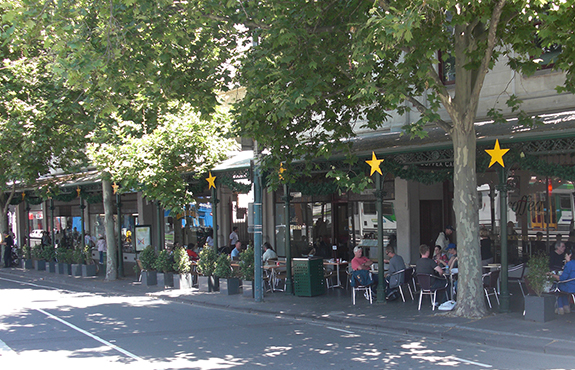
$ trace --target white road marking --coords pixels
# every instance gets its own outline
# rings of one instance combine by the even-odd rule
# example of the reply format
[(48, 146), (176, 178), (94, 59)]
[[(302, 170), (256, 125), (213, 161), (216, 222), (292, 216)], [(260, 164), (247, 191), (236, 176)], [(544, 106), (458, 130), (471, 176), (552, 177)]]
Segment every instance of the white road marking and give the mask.
[(144, 361), (143, 359), (113, 344), (74, 325), (41, 309), (36, 309), (40, 312), (44, 314), (50, 318), (54, 319), (87, 336), (125, 355), (135, 360), (140, 361)]
[(491, 368), (492, 366), (493, 365), (485, 364), (481, 363), (463, 359), (457, 357), (451, 356), (447, 357), (451, 359), (452, 359), (465, 363), (476, 365), (482, 367)]
[(341, 329), (332, 327), (326, 327), (326, 328), (337, 331), (343, 332), (349, 334), (353, 334), (354, 332)]

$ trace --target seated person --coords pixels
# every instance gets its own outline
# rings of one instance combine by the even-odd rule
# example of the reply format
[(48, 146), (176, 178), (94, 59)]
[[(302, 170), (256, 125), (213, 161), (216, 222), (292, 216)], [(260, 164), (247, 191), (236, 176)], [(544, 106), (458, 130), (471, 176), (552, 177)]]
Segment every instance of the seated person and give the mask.
[[(565, 260), (567, 261), (563, 270), (563, 272), (560, 276), (556, 274), (552, 276), (559, 281), (563, 281), (573, 279), (575, 278), (575, 261), (572, 260), (572, 250), (565, 252)], [(562, 315), (565, 313), (569, 314), (571, 312), (570, 307), (569, 296), (559, 294), (557, 298), (557, 314)], [(567, 282), (559, 285), (559, 289), (563, 292), (571, 293), (575, 293), (575, 280), (573, 281)]]
[(457, 245), (453, 243), (450, 243), (447, 248), (447, 253), (448, 251), (449, 257), (448, 266), (450, 270), (454, 268), (458, 268)]
[(386, 297), (390, 294), (394, 288), (396, 288), (403, 283), (403, 273), (392, 276), (391, 275), (398, 271), (405, 269), (405, 264), (403, 258), (399, 255), (396, 254), (394, 248), (388, 245), (385, 250), (385, 252), (389, 260), (384, 259), (384, 263), (389, 263), (389, 267), (387, 273), (385, 274), (387, 286), (386, 293)]
[(434, 249), (434, 253), (433, 258), (439, 266), (443, 268), (444, 267), (448, 266), (448, 263), (449, 259), (447, 256), (443, 251), (441, 246), (437, 245), (436, 245)]
[(270, 244), (270, 243), (267, 242), (263, 244), (264, 249), (264, 253), (262, 256), (262, 257), (264, 263), (268, 261), (270, 259), (277, 259), (278, 257), (276, 253), (272, 248)]
[(549, 267), (551, 271), (558, 271), (563, 269), (563, 263), (565, 256), (565, 243), (559, 241), (555, 242), (555, 250), (550, 253), (549, 257)]
[[(433, 275), (438, 278), (432, 279), (431, 285), (431, 289), (438, 289), (442, 288), (446, 286), (446, 279), (440, 277), (444, 277), (444, 273), (441, 267), (437, 265), (437, 263), (429, 257), (430, 255), (430, 249), (427, 245), (423, 244), (419, 247), (419, 250), (421, 257), (416, 263), (416, 274), (424, 274)], [(440, 304), (444, 302), (444, 294), (439, 294), (437, 297), (438, 301), (435, 303)]]
[(189, 243), (187, 247), (186, 251), (191, 261), (197, 261), (199, 258), (198, 254), (194, 251), (194, 247), (195, 247), (194, 243)]
[[(354, 248), (354, 257), (351, 262), (351, 266), (354, 271), (360, 271), (365, 270), (369, 272), (373, 263), (368, 257), (362, 256), (363, 250), (359, 245)], [(374, 295), (375, 293), (378, 280), (378, 276), (376, 274), (372, 274), (372, 278), (374, 282), (372, 286), (372, 291)]]
[(242, 250), (242, 245), (240, 241), (235, 242), (235, 246), (230, 255), (231, 255), (232, 260), (236, 260), (239, 259), (241, 250)]

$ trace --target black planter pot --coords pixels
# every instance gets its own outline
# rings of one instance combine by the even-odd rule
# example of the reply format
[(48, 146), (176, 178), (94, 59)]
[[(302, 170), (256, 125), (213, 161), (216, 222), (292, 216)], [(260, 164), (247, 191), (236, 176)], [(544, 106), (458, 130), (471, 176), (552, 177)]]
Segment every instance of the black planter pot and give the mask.
[(240, 294), (240, 286), (241, 286), (239, 278), (227, 278), (225, 279), (220, 279), (220, 291), (222, 294), (231, 295)]
[(149, 286), (153, 286), (157, 285), (157, 271), (142, 271), (141, 274), (141, 281), (142, 285)]

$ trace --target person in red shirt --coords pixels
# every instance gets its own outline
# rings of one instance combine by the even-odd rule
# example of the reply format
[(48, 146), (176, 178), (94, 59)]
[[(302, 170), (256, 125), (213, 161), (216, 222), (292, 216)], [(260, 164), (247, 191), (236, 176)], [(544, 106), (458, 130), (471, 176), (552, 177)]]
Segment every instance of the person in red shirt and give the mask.
[(196, 246), (192, 243), (188, 244), (188, 245), (186, 250), (190, 260), (193, 261), (197, 261), (199, 258), (198, 254), (194, 251), (194, 248)]
[(355, 270), (370, 270), (371, 266), (374, 263), (370, 259), (364, 256), (362, 256), (363, 250), (360, 246), (356, 246), (354, 249), (354, 257), (351, 262), (352, 269)]

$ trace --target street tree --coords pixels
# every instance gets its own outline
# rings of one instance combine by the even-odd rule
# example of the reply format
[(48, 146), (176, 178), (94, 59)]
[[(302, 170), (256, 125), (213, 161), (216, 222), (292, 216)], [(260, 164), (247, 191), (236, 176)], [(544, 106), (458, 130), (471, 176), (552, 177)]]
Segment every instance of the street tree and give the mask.
[[(116, 181), (129, 190), (141, 189), (145, 195), (174, 210), (189, 198), (180, 171), (203, 172), (219, 160), (233, 142), (224, 138), (229, 128), (229, 119), (217, 112), (218, 94), (227, 89), (233, 72), (234, 52), (238, 48), (233, 23), (221, 23), (217, 16), (204, 16), (218, 13), (209, 2), (183, 3), (165, 0), (155, 1), (65, 1), (40, 3), (26, 0), (12, 0), (7, 3), (5, 18), (18, 25), (7, 32), (23, 35), (12, 39), (26, 54), (33, 45), (40, 44), (51, 57), (52, 71), (69, 86), (83, 92), (81, 102), (97, 125), (90, 136), (90, 152), (93, 163), (102, 170), (105, 214), (108, 220), (111, 216), (110, 181)], [(115, 239), (108, 236), (108, 256), (115, 256)], [(115, 271), (107, 271), (107, 278), (115, 279)], [(107, 265), (109, 270), (116, 269), (113, 261)]]
[[(238, 122), (244, 134), (252, 137), (268, 150), (267, 164), (277, 170), (282, 162), (288, 171), (293, 161), (305, 161), (307, 170), (313, 168), (315, 159), (337, 153), (348, 153), (348, 162), (355, 163), (350, 140), (359, 128), (377, 130), (395, 112), (402, 114), (412, 110), (417, 118), (403, 129), (405, 133), (414, 136), (425, 135), (424, 128), (429, 125), (441, 126), (452, 139), (454, 155), (454, 208), (458, 235), (459, 275), (457, 316), (480, 317), (486, 314), (482, 289), (478, 232), (475, 119), (485, 78), (497, 61), (509, 60), (511, 67), (534, 71), (537, 66), (536, 56), (552, 43), (552, 32), (543, 32), (548, 17), (554, 16), (564, 39), (572, 39), (572, 6), (564, 2), (500, 0), (488, 1), (379, 1), (311, 2), (302, 0), (290, 2), (289, 6), (282, 2), (270, 2), (260, 6), (244, 7), (248, 19), (259, 24), (252, 32), (256, 42), (243, 61), (239, 76), (241, 85), (246, 86), (246, 96), (237, 107), (239, 115)], [(454, 89), (450, 91), (444, 85), (437, 66), (451, 61), (456, 80)], [(503, 119), (497, 106), (490, 113), (498, 120)], [(354, 180), (345, 173), (330, 174), (336, 178)], [(518, 101), (512, 96), (507, 103), (517, 109)], [(526, 125), (533, 123), (527, 115), (520, 115)], [(448, 118), (439, 115), (442, 108)], [(539, 31), (539, 43), (534, 42)], [(283, 174), (289, 180), (289, 171)]]
[(83, 149), (87, 140), (86, 135), (92, 130), (92, 122), (79, 101), (82, 92), (67, 87), (62, 79), (52, 73), (50, 66), (51, 60), (41, 48), (30, 47), (25, 56), (19, 46), (7, 41), (11, 38), (8, 34), (13, 25), (11, 21), (4, 21), (0, 38), (0, 145), (0, 232), (8, 231), (8, 207), (13, 199), (18, 184), (33, 184), (39, 176), (48, 174), (52, 170), (59, 168), (74, 168), (85, 163)]

